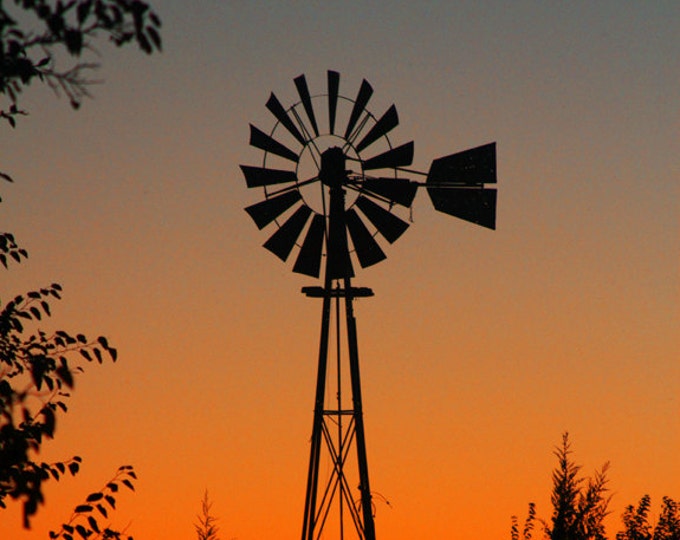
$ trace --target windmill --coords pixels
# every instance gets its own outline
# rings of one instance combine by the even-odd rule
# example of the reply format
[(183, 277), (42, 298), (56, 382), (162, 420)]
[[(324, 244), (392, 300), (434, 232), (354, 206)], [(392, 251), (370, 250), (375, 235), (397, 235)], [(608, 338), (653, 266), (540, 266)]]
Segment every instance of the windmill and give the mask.
[[(326, 93), (311, 95), (304, 74), (294, 79), (299, 101), (286, 108), (272, 92), (265, 106), (277, 120), (269, 134), (250, 124), (250, 145), (264, 152), (260, 165), (240, 165), (248, 188), (263, 188), (265, 199), (245, 209), (259, 229), (270, 228), (274, 230), (263, 246), (285, 262), (295, 253), (292, 271), (315, 278), (323, 277), (322, 286), (303, 287), (302, 293), (322, 300), (320, 340), (313, 423), (302, 532), (302, 540), (318, 540), (330, 522), (337, 526), (342, 539), (349, 528), (361, 540), (375, 540), (374, 508), (369, 476), (362, 405), (357, 328), (353, 304), (355, 298), (374, 296), (371, 288), (351, 286), (356, 261), (363, 269), (387, 258), (380, 244), (395, 242), (408, 228), (407, 216), (419, 188), (425, 187), (436, 210), (491, 229), (495, 229), (496, 190), (485, 187), (496, 182), (495, 142), (435, 159), (426, 173), (408, 169), (413, 160), (414, 142), (394, 146), (389, 135), (399, 122), (394, 104), (379, 118), (367, 109), (374, 89), (364, 79), (354, 99), (340, 95), (340, 73), (328, 71)], [(322, 482), (319, 467), (323, 455), (331, 462), (329, 477)], [(335, 338), (335, 363), (328, 364), (332, 330)], [(335, 401), (326, 397), (327, 385), (335, 391)], [(343, 332), (348, 350), (340, 352)], [(425, 177), (425, 182), (413, 180), (413, 176)], [(344, 311), (344, 329), (341, 324), (341, 307)]]

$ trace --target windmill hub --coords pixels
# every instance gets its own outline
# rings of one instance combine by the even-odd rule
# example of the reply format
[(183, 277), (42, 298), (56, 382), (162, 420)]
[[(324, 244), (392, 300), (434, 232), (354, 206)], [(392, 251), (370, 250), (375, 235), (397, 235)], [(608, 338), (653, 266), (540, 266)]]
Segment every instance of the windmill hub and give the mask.
[(341, 186), (345, 182), (347, 177), (345, 169), (345, 155), (341, 148), (337, 147), (330, 147), (321, 154), (321, 166), (319, 172), (319, 178), (324, 184), (332, 188)]

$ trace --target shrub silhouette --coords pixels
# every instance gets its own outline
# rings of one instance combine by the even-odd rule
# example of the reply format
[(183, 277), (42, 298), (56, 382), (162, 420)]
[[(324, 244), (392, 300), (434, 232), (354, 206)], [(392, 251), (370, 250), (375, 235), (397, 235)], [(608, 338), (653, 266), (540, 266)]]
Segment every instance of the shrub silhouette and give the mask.
[[(604, 521), (609, 512), (608, 508), (610, 501), (607, 473), (610, 464), (606, 463), (591, 477), (583, 477), (579, 475), (581, 467), (572, 460), (572, 452), (568, 433), (563, 433), (562, 444), (555, 449), (554, 453), (559, 461), (551, 476), (553, 485), (551, 494), (552, 516), (549, 522), (537, 517), (535, 504), (530, 501), (527, 515), (521, 532), (517, 516), (511, 516), (511, 540), (533, 540), (535, 530), (540, 531), (537, 538), (555, 540), (607, 540)], [(652, 525), (649, 520), (650, 496), (644, 494), (637, 506), (629, 505), (622, 516), (624, 530), (616, 533), (615, 540), (680, 540), (680, 504), (669, 497), (663, 497), (661, 513), (656, 525)]]
[(208, 491), (206, 490), (201, 501), (201, 513), (197, 516), (198, 522), (194, 525), (197, 535), (197, 540), (219, 540), (218, 533), (219, 529), (216, 524), (218, 519), (211, 514), (212, 502), (210, 502), (208, 495)]

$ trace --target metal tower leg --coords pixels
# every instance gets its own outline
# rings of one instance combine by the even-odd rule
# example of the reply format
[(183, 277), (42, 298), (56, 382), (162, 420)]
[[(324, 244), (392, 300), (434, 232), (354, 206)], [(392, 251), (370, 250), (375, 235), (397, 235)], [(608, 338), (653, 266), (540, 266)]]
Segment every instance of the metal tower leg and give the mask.
[[(364, 536), (366, 540), (375, 540), (375, 532), (369, 479), (363, 416), (359, 362), (356, 322), (353, 310), (353, 295), (350, 293), (345, 296), (346, 324), (348, 341), (353, 405), (353, 412), (356, 434), (356, 444), (360, 483), (361, 504), (363, 513)], [(350, 278), (345, 278), (345, 291), (351, 291)]]
[[(302, 540), (314, 540), (317, 508), (316, 502), (318, 487), (318, 475), (319, 461), (321, 449), (324, 418), (324, 407), (329, 335), (331, 300), (330, 294), (324, 294), (323, 300), (319, 356), (314, 411), (314, 415), (306, 494)], [(330, 291), (332, 284), (331, 279), (327, 277), (325, 291)]]

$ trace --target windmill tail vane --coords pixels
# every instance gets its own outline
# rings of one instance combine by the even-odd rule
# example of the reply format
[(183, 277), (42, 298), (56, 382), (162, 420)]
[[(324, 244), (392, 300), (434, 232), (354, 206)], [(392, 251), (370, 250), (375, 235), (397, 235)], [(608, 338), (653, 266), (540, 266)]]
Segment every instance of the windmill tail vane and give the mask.
[[(496, 143), (490, 143), (435, 159), (427, 172), (408, 169), (414, 158), (414, 141), (394, 145), (391, 136), (399, 121), (396, 107), (392, 104), (380, 117), (368, 110), (374, 88), (364, 79), (353, 98), (340, 94), (340, 73), (328, 70), (325, 93), (311, 94), (305, 74), (293, 79), (299, 100), (286, 108), (272, 91), (265, 105), (276, 121), (269, 133), (250, 124), (250, 145), (262, 152), (261, 163), (240, 166), (248, 188), (263, 189), (263, 199), (245, 209), (259, 229), (273, 229), (263, 246), (285, 262), (296, 252), (292, 271), (318, 279), (324, 269), (323, 286), (303, 288), (303, 294), (323, 299), (316, 394), (302, 540), (319, 540), (335, 507), (341, 539), (348, 520), (359, 539), (376, 540), (368, 472), (359, 369), (358, 344), (353, 305), (354, 298), (374, 295), (370, 289), (351, 287), (356, 262), (363, 269), (387, 259), (383, 247), (398, 240), (408, 228), (413, 202), (419, 188), (425, 188), (436, 210), (492, 230), (496, 225), (496, 189), (487, 185), (496, 183)], [(341, 381), (341, 361), (338, 355), (336, 404), (326, 404), (331, 305), (339, 318), (341, 302), (344, 308), (349, 382)], [(334, 465), (325, 490), (319, 486), (319, 462), (324, 450)], [(352, 484), (348, 473), (350, 454), (355, 461), (359, 480)], [(352, 404), (341, 401), (346, 384), (350, 391)], [(424, 182), (411, 179), (414, 174), (425, 178)]]

